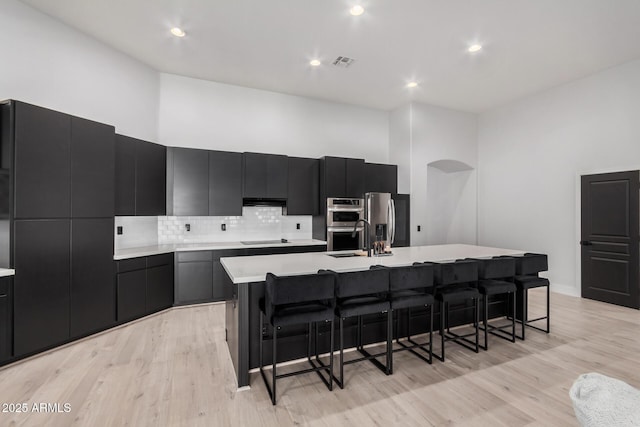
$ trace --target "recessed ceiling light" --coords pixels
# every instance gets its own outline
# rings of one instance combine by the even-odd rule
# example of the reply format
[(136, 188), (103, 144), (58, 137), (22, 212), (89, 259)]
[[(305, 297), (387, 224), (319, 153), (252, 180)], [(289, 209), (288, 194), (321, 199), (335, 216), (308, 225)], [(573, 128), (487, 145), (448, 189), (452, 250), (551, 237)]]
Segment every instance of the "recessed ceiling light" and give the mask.
[(409, 82), (406, 86), (408, 88), (416, 88), (418, 86), (418, 82), (412, 81), (413, 82)]
[(350, 10), (350, 14), (354, 16), (359, 16), (363, 14), (364, 12), (364, 8), (360, 5), (354, 5)]
[(170, 31), (174, 36), (179, 37), (184, 37), (186, 34), (181, 28), (175, 27), (170, 30)]
[(474, 44), (470, 46), (469, 45), (468, 52), (473, 53), (480, 51), (482, 49), (482, 45), (478, 44)]
[(310, 65), (314, 67), (318, 67), (317, 66), (321, 65), (321, 61), (317, 59), (313, 59), (309, 62), (309, 66)]

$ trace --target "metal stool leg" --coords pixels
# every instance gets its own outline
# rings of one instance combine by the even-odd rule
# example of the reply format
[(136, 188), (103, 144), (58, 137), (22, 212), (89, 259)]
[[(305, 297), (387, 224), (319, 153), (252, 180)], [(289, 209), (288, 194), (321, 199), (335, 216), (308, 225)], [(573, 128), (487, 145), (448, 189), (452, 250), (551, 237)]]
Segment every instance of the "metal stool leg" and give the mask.
[(272, 404), (275, 405), (276, 403), (276, 368), (277, 346), (277, 329), (279, 328), (274, 326), (273, 331), (272, 354), (272, 391), (273, 389), (272, 398)]
[(484, 350), (488, 350), (488, 295), (484, 294), (486, 295), (483, 295), (484, 303), (484, 314), (483, 318), (484, 330)]
[(516, 314), (516, 292), (514, 291), (515, 292), (511, 292), (508, 294), (510, 299), (512, 298), (513, 299), (512, 306), (512, 338), (511, 342), (515, 342), (516, 338), (516, 324), (515, 320)]
[(393, 374), (393, 354), (392, 347), (393, 337), (392, 333), (393, 329), (393, 316), (392, 311), (390, 308), (387, 312), (387, 349), (386, 353), (387, 363), (387, 375)]
[[(329, 371), (330, 369), (329, 376), (330, 376), (329, 383), (330, 383), (329, 388), (331, 392), (333, 389), (333, 378), (334, 356), (333, 354), (334, 350), (334, 323), (332, 319), (330, 322), (330, 356)], [(317, 352), (317, 348), (316, 346), (316, 350)]]
[(479, 297), (475, 299), (474, 303), (475, 325), (475, 352), (478, 353), (479, 351)]
[(344, 341), (344, 334), (343, 327), (344, 319), (340, 316), (339, 323), (339, 329), (340, 353), (339, 357), (340, 371), (340, 381), (339, 385), (342, 390), (344, 387), (344, 361), (343, 357)]

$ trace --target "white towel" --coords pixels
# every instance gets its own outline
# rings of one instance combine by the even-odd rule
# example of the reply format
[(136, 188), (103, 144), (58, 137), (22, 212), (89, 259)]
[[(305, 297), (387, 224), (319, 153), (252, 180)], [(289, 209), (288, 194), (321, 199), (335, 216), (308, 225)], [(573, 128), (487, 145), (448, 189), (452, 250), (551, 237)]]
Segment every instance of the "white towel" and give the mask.
[(640, 391), (622, 381), (596, 373), (588, 373), (580, 376), (574, 383), (569, 392), (574, 408), (578, 420), (583, 427), (615, 427), (640, 426)]

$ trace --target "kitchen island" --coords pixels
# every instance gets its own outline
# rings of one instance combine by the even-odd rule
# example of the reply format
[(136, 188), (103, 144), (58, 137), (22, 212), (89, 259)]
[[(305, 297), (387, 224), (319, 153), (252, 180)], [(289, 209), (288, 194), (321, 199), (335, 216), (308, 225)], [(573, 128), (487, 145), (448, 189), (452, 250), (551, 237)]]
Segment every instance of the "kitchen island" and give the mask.
[[(226, 301), (225, 325), (227, 342), (237, 377), (238, 387), (249, 387), (249, 371), (258, 365), (258, 344), (261, 332), (265, 337), (266, 347), (272, 332), (267, 325), (262, 331), (258, 331), (260, 313), (257, 302), (264, 296), (264, 281), (268, 272), (281, 276), (311, 274), (321, 269), (327, 269), (340, 272), (368, 270), (372, 265), (382, 265), (390, 267), (411, 265), (415, 262), (449, 262), (462, 258), (488, 258), (501, 255), (521, 255), (526, 251), (459, 244), (449, 244), (413, 247), (393, 248), (393, 255), (381, 257), (333, 257), (337, 252), (324, 252), (221, 258), (221, 262), (228, 276), (227, 286), (232, 287), (231, 298)], [(278, 350), (278, 361), (294, 360), (307, 355), (306, 325), (284, 328), (278, 335), (283, 348)], [(383, 316), (371, 316), (364, 320), (363, 343), (367, 344), (381, 341), (386, 332)], [(416, 310), (411, 319), (411, 329), (417, 333), (426, 332), (425, 311)], [(346, 347), (355, 345), (355, 318), (345, 324), (345, 343)], [(320, 327), (317, 343), (320, 354), (329, 350), (328, 330)], [(504, 315), (506, 303), (499, 301), (489, 309), (489, 317)], [(457, 316), (454, 312), (450, 320), (452, 325), (464, 323), (467, 317), (465, 307), (461, 307)], [(407, 325), (398, 324), (398, 332), (401, 336)], [(265, 354), (265, 364), (270, 364), (269, 355)]]

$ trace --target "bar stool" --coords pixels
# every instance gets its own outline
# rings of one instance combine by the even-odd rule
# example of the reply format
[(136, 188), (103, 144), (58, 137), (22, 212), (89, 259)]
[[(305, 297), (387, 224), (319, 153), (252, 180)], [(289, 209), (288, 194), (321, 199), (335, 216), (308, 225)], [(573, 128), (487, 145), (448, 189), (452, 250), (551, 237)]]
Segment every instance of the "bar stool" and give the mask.
[[(515, 342), (516, 334), (515, 330), (516, 302), (516, 284), (513, 282), (516, 270), (516, 262), (514, 258), (510, 257), (498, 257), (490, 259), (475, 259), (479, 266), (478, 277), (479, 278), (478, 289), (483, 298), (484, 305), (483, 310), (483, 320), (484, 346), (480, 346), (485, 350), (488, 350), (488, 333), (509, 341)], [(511, 313), (506, 316), (511, 319), (511, 323), (506, 325), (500, 326), (493, 325), (488, 322), (489, 298), (497, 295), (508, 294), (508, 300), (511, 304)], [(511, 327), (511, 333), (506, 332), (505, 329)]]
[[(339, 331), (340, 353), (339, 357), (340, 378), (335, 380), (340, 387), (344, 389), (344, 365), (369, 360), (377, 367), (388, 375), (392, 373), (392, 353), (391, 349), (392, 331), (392, 319), (390, 305), (388, 298), (389, 286), (389, 271), (385, 269), (371, 269), (363, 271), (336, 273), (336, 315), (339, 319)], [(362, 346), (362, 315), (386, 313), (387, 328), (386, 351), (381, 353), (371, 354)], [(350, 361), (344, 361), (344, 319), (358, 316), (356, 349), (364, 356)], [(386, 355), (386, 366), (376, 359)]]
[[(260, 345), (259, 366), (261, 374), (273, 405), (276, 405), (276, 379), (313, 372), (317, 373), (331, 392), (333, 386), (333, 361), (334, 331), (333, 324), (335, 305), (335, 298), (334, 294), (335, 280), (334, 276), (329, 274), (321, 274), (279, 277), (271, 273), (267, 273), (265, 287), (265, 298), (259, 301), (261, 311), (260, 320)], [(294, 372), (278, 375), (276, 371), (277, 343), (277, 335), (282, 326), (286, 326), (305, 323), (309, 324), (308, 335), (308, 361), (312, 367)], [(311, 358), (311, 346), (312, 324), (318, 322), (330, 322), (330, 348), (329, 365), (316, 366)], [(270, 386), (263, 368), (263, 317), (273, 327), (272, 350), (272, 377)], [(328, 371), (329, 380), (322, 375), (321, 371)], [(316, 358), (319, 362), (317, 346), (316, 347)]]
[[(479, 352), (479, 301), (480, 295), (477, 288), (478, 272), (478, 263), (468, 260), (459, 260), (454, 262), (439, 264), (435, 270), (436, 288), (435, 299), (439, 302), (440, 316), (441, 355), (434, 354), (433, 356), (444, 362), (445, 358), (445, 345), (446, 341), (452, 341), (472, 351)], [(470, 298), (474, 304), (474, 332), (462, 335), (451, 332), (449, 325), (449, 312), (450, 304), (468, 301)], [(475, 336), (475, 341), (468, 340), (471, 336)]]
[[(522, 299), (521, 318), (517, 321), (521, 323), (521, 334), (518, 338), (524, 341), (525, 337), (525, 327), (529, 327), (546, 333), (550, 333), (550, 283), (548, 279), (539, 276), (539, 272), (548, 271), (548, 259), (546, 254), (526, 253), (522, 256), (516, 258), (516, 275), (514, 280), (518, 290), (518, 293)], [(528, 291), (532, 288), (546, 287), (546, 315), (535, 319), (528, 319)], [(546, 319), (546, 329), (532, 325), (530, 323)]]
[[(404, 344), (399, 337), (396, 333), (396, 341), (402, 348), (393, 349), (393, 352), (404, 351), (408, 350), (421, 359), (431, 364), (433, 355), (432, 349), (433, 335), (434, 269), (434, 263), (414, 263), (413, 266), (390, 268), (390, 300), (392, 313), (405, 308), (407, 312), (407, 340), (411, 345)], [(417, 307), (427, 307), (429, 311), (429, 343), (421, 344), (411, 339), (411, 309)], [(427, 353), (428, 358), (416, 351), (418, 349)], [(391, 371), (393, 368), (393, 358), (391, 358)]]

